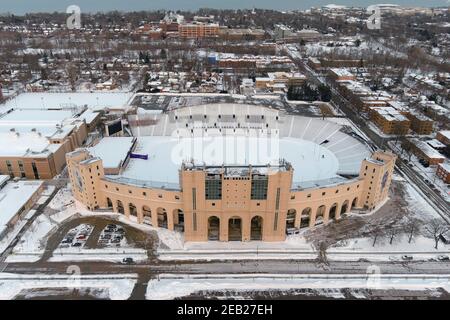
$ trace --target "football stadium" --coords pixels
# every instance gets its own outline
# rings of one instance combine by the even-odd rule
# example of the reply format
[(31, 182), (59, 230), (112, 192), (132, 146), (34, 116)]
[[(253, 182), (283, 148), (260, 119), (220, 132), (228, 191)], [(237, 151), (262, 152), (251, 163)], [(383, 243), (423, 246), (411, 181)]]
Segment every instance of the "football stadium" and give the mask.
[(344, 215), (350, 213), (365, 214), (383, 204), (387, 198), (395, 163), (395, 155), (379, 150), (372, 151), (362, 138), (341, 124), (320, 118), (291, 115), (271, 107), (229, 103), (193, 106), (158, 112), (138, 112), (127, 119), (133, 136), (105, 137), (92, 147), (74, 150), (66, 156), (74, 196), (90, 210), (108, 209), (124, 215), (135, 222), (184, 232), (184, 241), (283, 241), (287, 234), (339, 220)]

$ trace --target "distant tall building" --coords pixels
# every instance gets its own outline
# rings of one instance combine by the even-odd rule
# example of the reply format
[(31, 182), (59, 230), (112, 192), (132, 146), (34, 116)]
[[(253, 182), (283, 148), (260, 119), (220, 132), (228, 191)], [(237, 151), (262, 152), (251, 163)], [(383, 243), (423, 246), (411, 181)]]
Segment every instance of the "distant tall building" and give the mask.
[(180, 24), (178, 30), (180, 38), (192, 38), (190, 39), (201, 38), (214, 37), (218, 36), (219, 32), (219, 25), (211, 23), (206, 24), (204, 23), (191, 23), (187, 24)]

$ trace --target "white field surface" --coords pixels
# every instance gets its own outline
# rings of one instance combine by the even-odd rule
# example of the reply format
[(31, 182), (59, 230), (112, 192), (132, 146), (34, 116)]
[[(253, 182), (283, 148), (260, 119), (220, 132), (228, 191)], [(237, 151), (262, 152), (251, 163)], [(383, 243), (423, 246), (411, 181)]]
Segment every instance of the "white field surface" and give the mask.
[[(390, 289), (423, 290), (442, 288), (448, 291), (450, 288), (450, 275), (379, 275), (319, 275), (315, 274), (295, 275), (271, 274), (249, 274), (241, 275), (227, 274), (205, 275), (185, 275), (162, 274), (157, 279), (149, 281), (146, 294), (146, 299), (151, 300), (157, 300), (172, 299), (189, 295), (202, 290), (215, 291), (232, 290), (233, 292), (246, 291), (271, 291), (269, 290), (285, 291), (295, 289), (315, 289), (319, 290), (348, 288), (351, 289)], [(336, 295), (338, 298), (343, 296)]]
[(137, 281), (137, 274), (101, 275), (73, 275), (73, 270), (68, 270), (68, 275), (46, 275), (42, 274), (32, 275), (28, 275), (5, 273), (0, 273), (0, 300), (9, 300), (13, 299), (23, 291), (36, 289), (67, 288), (79, 289), (88, 288), (98, 289), (102, 292), (106, 292), (108, 297), (112, 300), (124, 300), (129, 298)]
[(112, 93), (104, 92), (96, 92), (92, 93), (88, 92), (65, 92), (57, 93), (44, 92), (40, 93), (23, 93), (11, 99), (4, 104), (0, 104), (0, 113), (12, 108), (33, 109), (59, 108), (73, 104), (79, 107), (87, 105), (90, 108), (119, 107), (125, 105), (132, 95), (132, 93), (126, 92), (116, 92)]

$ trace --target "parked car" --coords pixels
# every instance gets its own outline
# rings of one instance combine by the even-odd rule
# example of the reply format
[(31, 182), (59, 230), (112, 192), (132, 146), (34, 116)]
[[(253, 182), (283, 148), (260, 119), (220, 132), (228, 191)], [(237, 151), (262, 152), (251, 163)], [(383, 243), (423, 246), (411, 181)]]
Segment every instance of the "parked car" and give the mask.
[(133, 264), (134, 262), (133, 258), (129, 257), (125, 258), (122, 260), (123, 265), (124, 264)]
[(449, 256), (445, 255), (440, 255), (436, 258), (440, 261), (448, 261), (450, 260)]
[(404, 255), (400, 258), (402, 258), (402, 260), (409, 261), (413, 260), (413, 257), (410, 255)]
[(74, 247), (81, 247), (82, 245), (82, 243), (78, 242), (76, 242), (71, 245)]
[(440, 233), (440, 238), (444, 244), (450, 244), (450, 230), (449, 230), (445, 232), (441, 234)]

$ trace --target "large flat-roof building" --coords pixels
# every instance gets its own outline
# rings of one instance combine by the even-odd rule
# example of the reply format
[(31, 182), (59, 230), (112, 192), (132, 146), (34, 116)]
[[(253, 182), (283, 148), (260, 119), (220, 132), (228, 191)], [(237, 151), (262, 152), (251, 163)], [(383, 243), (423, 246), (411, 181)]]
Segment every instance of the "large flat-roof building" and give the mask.
[(36, 201), (43, 189), (43, 181), (8, 181), (9, 176), (0, 175), (0, 239), (10, 230), (13, 228), (16, 223)]
[(371, 120), (376, 124), (383, 133), (388, 134), (395, 134), (404, 135), (408, 133), (411, 123), (409, 119), (399, 111), (392, 107), (371, 107), (369, 112)]
[(206, 23), (194, 22), (192, 23), (187, 23), (179, 24), (178, 29), (179, 37), (182, 38), (198, 39), (200, 38), (217, 37), (219, 34), (219, 25), (214, 23)]
[(88, 129), (85, 118), (81, 117), (70, 110), (24, 109), (10, 109), (0, 115), (0, 174), (6, 174), (12, 177), (18, 177), (32, 179), (49, 179), (60, 173), (65, 166), (65, 154), (83, 145), (87, 138)]
[(165, 228), (184, 230), (185, 241), (248, 241), (252, 240), (283, 241), (288, 232), (302, 228), (309, 228), (335, 220), (352, 210), (369, 211), (382, 203), (387, 197), (396, 158), (393, 154), (379, 151), (372, 153), (361, 138), (344, 133), (338, 124), (320, 119), (288, 115), (276, 109), (244, 104), (212, 104), (176, 109), (166, 113), (134, 116), (129, 119), (134, 137), (110, 138), (89, 149), (79, 149), (67, 154), (68, 170), (74, 196), (91, 210), (109, 208), (137, 222)]

